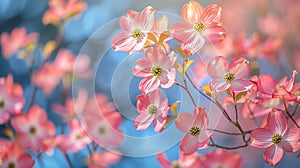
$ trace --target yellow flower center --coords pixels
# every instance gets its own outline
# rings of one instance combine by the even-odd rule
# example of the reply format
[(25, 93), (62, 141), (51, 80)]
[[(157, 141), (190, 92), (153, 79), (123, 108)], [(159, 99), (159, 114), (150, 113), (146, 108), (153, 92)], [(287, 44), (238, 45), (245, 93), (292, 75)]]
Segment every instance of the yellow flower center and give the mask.
[(8, 168), (15, 168), (15, 164), (12, 162), (11, 161), (8, 165)]
[(155, 105), (152, 104), (148, 106), (148, 113), (151, 115), (156, 114), (158, 109), (157, 108)]
[(151, 68), (151, 73), (154, 77), (155, 76), (159, 77), (162, 71), (162, 68), (160, 66), (156, 65)]
[(232, 82), (235, 78), (233, 73), (229, 72), (225, 74), (224, 79), (228, 82)]
[(197, 126), (193, 126), (192, 129), (191, 127), (189, 131), (192, 136), (196, 136), (200, 134), (200, 128)]
[(106, 131), (107, 130), (103, 127), (99, 127), (98, 130), (99, 135), (100, 134), (104, 134)]
[(193, 28), (195, 28), (193, 29), (201, 33), (202, 32), (205, 30), (205, 25), (203, 23), (199, 22), (200, 23), (195, 23)]
[(36, 128), (32, 126), (32, 128), (31, 126), (29, 130), (30, 134), (34, 135), (36, 132)]
[(174, 161), (176, 162), (173, 162), (171, 167), (174, 168), (180, 168), (180, 166), (178, 162), (179, 161)]
[(272, 142), (275, 144), (279, 144), (281, 142), (282, 138), (282, 136), (278, 134), (274, 134), (272, 137)]
[(135, 29), (132, 33), (132, 37), (137, 39), (138, 38), (141, 36), (141, 30), (139, 29)]

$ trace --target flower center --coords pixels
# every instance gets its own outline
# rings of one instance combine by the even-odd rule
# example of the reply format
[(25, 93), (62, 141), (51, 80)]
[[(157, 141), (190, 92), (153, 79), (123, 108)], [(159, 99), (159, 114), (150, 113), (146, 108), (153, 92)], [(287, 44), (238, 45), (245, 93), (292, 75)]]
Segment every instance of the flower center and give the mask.
[(157, 108), (155, 105), (152, 104), (148, 106), (148, 113), (151, 115), (156, 114), (158, 109)]
[(32, 126), (32, 128), (31, 126), (29, 130), (30, 134), (34, 135), (36, 132), (36, 128)]
[(297, 91), (295, 94), (297, 97), (300, 96), (300, 91)]
[(279, 144), (281, 142), (282, 138), (282, 136), (278, 134), (274, 134), (272, 137), (272, 142), (275, 144)]
[(171, 167), (174, 168), (180, 168), (180, 166), (178, 162), (179, 161), (174, 161), (176, 162), (173, 162)]
[(99, 127), (98, 130), (99, 135), (100, 134), (104, 134), (106, 131), (107, 130), (103, 127)]
[(203, 23), (199, 22), (200, 23), (195, 23), (193, 28), (195, 28), (193, 29), (201, 33), (202, 32), (205, 30), (205, 25)]
[(15, 164), (12, 162), (11, 161), (8, 165), (8, 168), (15, 168)]
[(138, 38), (141, 36), (141, 30), (139, 29), (135, 29), (132, 33), (132, 37), (137, 39)]
[(235, 78), (233, 73), (229, 72), (225, 74), (224, 79), (228, 82), (232, 82), (234, 79)]
[(3, 108), (5, 105), (4, 99), (0, 98), (0, 108)]
[(156, 65), (152, 67), (151, 70), (151, 74), (154, 76), (160, 76), (161, 72), (162, 72), (162, 68), (160, 66)]
[(200, 134), (200, 128), (197, 126), (193, 126), (192, 129), (191, 127), (189, 131), (192, 136), (196, 136)]

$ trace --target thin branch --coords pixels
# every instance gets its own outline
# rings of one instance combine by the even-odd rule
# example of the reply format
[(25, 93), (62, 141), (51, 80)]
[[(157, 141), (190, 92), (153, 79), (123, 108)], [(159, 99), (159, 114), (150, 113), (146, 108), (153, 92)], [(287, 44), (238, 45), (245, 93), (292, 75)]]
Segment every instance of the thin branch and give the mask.
[(234, 106), (236, 118), (236, 121), (234, 122), (238, 123), (238, 112), (236, 103), (236, 99), (234, 91), (232, 92), (233, 96)]
[(300, 128), (298, 124), (290, 113), (289, 113), (286, 102), (284, 98), (284, 94), (282, 97), (285, 109), (286, 112), (288, 116), (297, 127)]
[(69, 157), (67, 153), (66, 152), (65, 157), (70, 168), (73, 168), (73, 166)]
[(247, 147), (248, 145), (248, 144), (237, 146), (232, 147), (228, 147), (216, 144), (209, 144), (209, 146), (220, 148), (228, 150), (234, 150)]
[(294, 116), (298, 109), (299, 105), (300, 104), (296, 104), (296, 106), (292, 114), (290, 115), (293, 116)]
[[(230, 135), (242, 135), (242, 133), (232, 133), (219, 130), (212, 129), (208, 129), (208, 130), (212, 130), (211, 131), (220, 133)], [(244, 131), (245, 134), (249, 134), (253, 131), (251, 130), (247, 130), (249, 131)]]

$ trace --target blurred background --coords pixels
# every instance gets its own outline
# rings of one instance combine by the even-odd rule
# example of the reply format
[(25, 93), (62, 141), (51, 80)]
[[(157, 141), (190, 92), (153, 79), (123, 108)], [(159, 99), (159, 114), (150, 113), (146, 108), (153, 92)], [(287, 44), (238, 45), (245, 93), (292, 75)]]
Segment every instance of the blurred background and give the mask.
[[(218, 3), (223, 8), (222, 15), (222, 22), (227, 34), (225, 41), (228, 40), (225, 46), (221, 44), (216, 47), (218, 53), (229, 57), (231, 50), (235, 50), (239, 43), (248, 44), (250, 49), (247, 52), (251, 58), (259, 59), (256, 63), (260, 68), (260, 73), (270, 73), (275, 79), (279, 80), (285, 75), (289, 76), (294, 68), (300, 71), (300, 36), (299, 32), (300, 28), (300, 0), (247, 0), (243, 1), (229, 0), (197, 0), (204, 6), (214, 3)], [(158, 11), (170, 13), (180, 16), (182, 6), (189, 1), (183, 0), (86, 0), (88, 7), (83, 13), (67, 22), (63, 31), (63, 37), (61, 42), (59, 48), (66, 48), (72, 51), (75, 55), (79, 53), (86, 40), (99, 28), (113, 19), (123, 16), (127, 10), (133, 10), (140, 11), (145, 7), (151, 5)], [(48, 41), (54, 39), (58, 31), (56, 27), (52, 25), (44, 25), (42, 22), (43, 13), (48, 9), (48, 0), (0, 0), (0, 35), (4, 32), (10, 32), (17, 27), (26, 27), (27, 33), (34, 32), (39, 32), (39, 43), (44, 44)], [(33, 88), (31, 84), (29, 69), (24, 61), (14, 58), (7, 60), (0, 56), (0, 77), (6, 76), (10, 73), (14, 75), (14, 80), (22, 85), (24, 89), (25, 98), (29, 98)], [(263, 150), (250, 147), (249, 148), (236, 150), (243, 156), (243, 167), (249, 168), (256, 167), (269, 167), (262, 159)], [(117, 163), (110, 167), (146, 167), (144, 168), (160, 167), (155, 156), (143, 157), (124, 157)], [(40, 105), (47, 110), (50, 120), (54, 121), (56, 125), (59, 125), (60, 117), (51, 111), (51, 105), (55, 102), (64, 102), (60, 97), (57, 89), (49, 96), (45, 96), (40, 89), (37, 92), (37, 98), (35, 103)], [(43, 159), (43, 164), (36, 163), (35, 167), (67, 167), (65, 159), (57, 150), (54, 155), (50, 156), (45, 155)], [(299, 167), (300, 160), (296, 158), (295, 154), (286, 154), (286, 156), (276, 167)], [(87, 151), (82, 151), (78, 153), (70, 156), (75, 167), (86, 167), (84, 162), (80, 161)], [(172, 160), (178, 159), (178, 144), (166, 152), (169, 159)], [(118, 52), (114, 53), (110, 52), (116, 61), (120, 60), (120, 56), (123, 57), (127, 54)], [(127, 126), (133, 129), (131, 121), (127, 121), (122, 125), (121, 129), (126, 132)], [(231, 144), (232, 139), (224, 138), (225, 143)], [(105, 86), (100, 86), (99, 91), (106, 92)], [(247, 42), (242, 42), (238, 40), (242, 37), (248, 40)], [(265, 55), (261, 56), (256, 54), (263, 50)], [(264, 46), (263, 49), (255, 45)], [(204, 153), (210, 150), (199, 151)], [(175, 90), (169, 90), (170, 94)]]

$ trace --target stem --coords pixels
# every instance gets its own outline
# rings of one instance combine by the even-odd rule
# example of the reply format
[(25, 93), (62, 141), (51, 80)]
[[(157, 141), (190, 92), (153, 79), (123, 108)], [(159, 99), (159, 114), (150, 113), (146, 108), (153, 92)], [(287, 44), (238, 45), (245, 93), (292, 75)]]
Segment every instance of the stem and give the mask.
[(247, 103), (247, 107), (250, 113), (251, 117), (253, 117), (253, 119), (257, 127), (259, 127), (259, 125), (255, 117), (253, 112), (250, 107), (248, 101), (250, 100), (248, 100), (244, 103)]
[(28, 112), (33, 105), (33, 104), (35, 100), (37, 89), (37, 87), (35, 86), (33, 86), (32, 94), (29, 102), (29, 105), (25, 113), (29, 113)]
[(300, 128), (298, 124), (290, 113), (289, 113), (286, 102), (284, 98), (284, 94), (282, 97), (285, 109), (286, 112), (288, 116), (297, 127)]
[(73, 166), (69, 157), (67, 153), (66, 152), (65, 157), (70, 168), (73, 168)]
[(184, 89), (188, 94), (194, 106), (195, 107), (196, 107), (196, 103), (189, 90), (187, 87), (186, 81), (184, 79), (185, 83), (185, 86), (182, 85), (178, 83), (175, 83), (176, 85)]
[[(219, 130), (212, 129), (208, 129), (208, 130), (212, 130), (211, 131), (225, 134), (230, 135), (243, 135), (240, 133), (231, 133)], [(249, 134), (253, 131), (251, 130), (247, 131), (244, 131), (245, 134)]]
[(294, 116), (298, 109), (299, 105), (297, 103), (296, 106), (292, 114), (290, 115)]
[(214, 147), (220, 148), (228, 150), (234, 150), (246, 147), (248, 146), (248, 143), (247, 143), (243, 145), (231, 147), (228, 147), (216, 144), (211, 136), (210, 141), (211, 139), (211, 143), (208, 144), (209, 146)]
[(234, 106), (236, 118), (235, 119), (236, 121), (234, 122), (238, 123), (238, 112), (236, 103), (236, 99), (234, 91), (232, 92), (233, 96)]
[(90, 146), (88, 145), (90, 144), (87, 144), (87, 148), (90, 156), (92, 156), (93, 151), (92, 150)]

